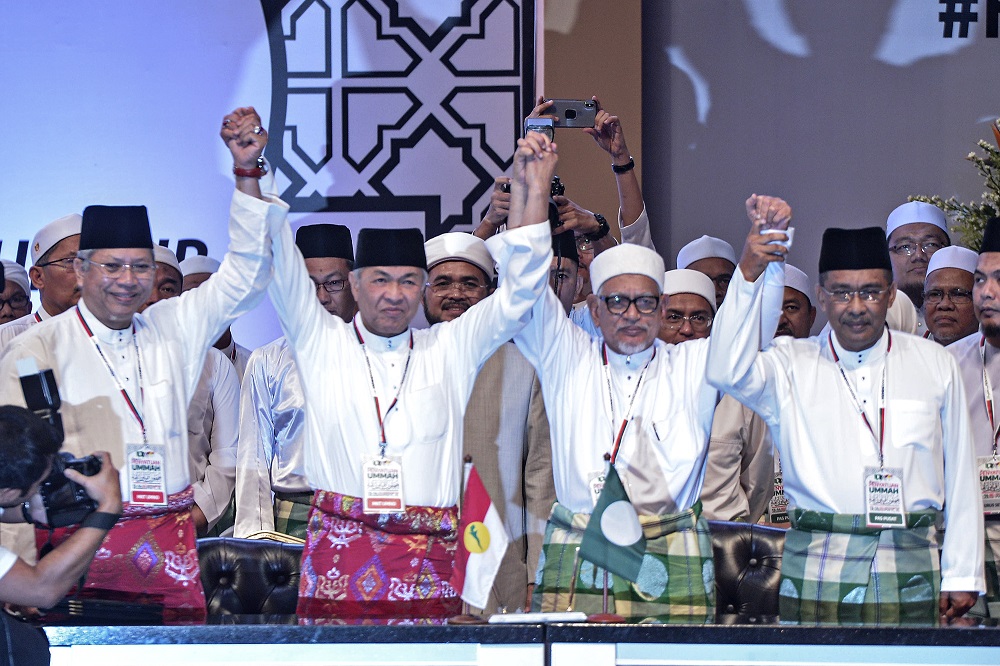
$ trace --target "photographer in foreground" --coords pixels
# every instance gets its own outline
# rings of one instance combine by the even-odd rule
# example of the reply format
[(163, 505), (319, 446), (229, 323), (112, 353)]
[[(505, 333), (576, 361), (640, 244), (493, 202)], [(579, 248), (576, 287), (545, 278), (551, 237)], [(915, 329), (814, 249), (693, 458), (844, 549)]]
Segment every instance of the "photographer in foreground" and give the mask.
[[(36, 565), (30, 565), (0, 546), (0, 602), (47, 608), (56, 604), (84, 574), (109, 529), (116, 521), (122, 510), (119, 475), (106, 452), (97, 452), (101, 461), (101, 471), (93, 476), (85, 476), (74, 470), (65, 470), (66, 477), (83, 487), (97, 505), (96, 511), (85, 518), (73, 535), (41, 558)], [(41, 483), (48, 475), (61, 444), (54, 430), (42, 419), (27, 409), (6, 405), (0, 407), (0, 490), (0, 518), (5, 522), (20, 522), (24, 520), (22, 505), (35, 496)]]

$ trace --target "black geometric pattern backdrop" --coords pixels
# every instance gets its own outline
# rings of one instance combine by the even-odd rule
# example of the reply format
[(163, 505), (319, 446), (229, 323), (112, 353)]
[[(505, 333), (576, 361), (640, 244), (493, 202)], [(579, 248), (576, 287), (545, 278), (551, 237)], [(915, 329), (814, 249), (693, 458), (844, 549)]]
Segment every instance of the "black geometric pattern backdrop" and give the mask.
[(533, 105), (534, 0), (261, 0), (267, 25), (272, 67), (272, 98), (267, 155), (276, 172), (282, 199), (296, 212), (382, 212), (390, 221), (394, 212), (422, 213), (427, 238), (479, 220), (487, 205), (494, 177), (508, 170), (522, 118)]

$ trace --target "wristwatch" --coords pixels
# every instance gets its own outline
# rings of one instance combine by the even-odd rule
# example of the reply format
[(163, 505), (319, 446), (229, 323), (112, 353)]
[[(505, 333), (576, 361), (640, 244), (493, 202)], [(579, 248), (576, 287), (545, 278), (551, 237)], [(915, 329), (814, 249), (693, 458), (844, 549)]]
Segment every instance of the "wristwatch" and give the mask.
[(610, 232), (610, 228), (609, 224), (604, 216), (598, 213), (594, 213), (594, 216), (599, 224), (599, 228), (597, 232), (590, 234), (584, 234), (584, 237), (591, 242), (596, 242), (607, 236)]

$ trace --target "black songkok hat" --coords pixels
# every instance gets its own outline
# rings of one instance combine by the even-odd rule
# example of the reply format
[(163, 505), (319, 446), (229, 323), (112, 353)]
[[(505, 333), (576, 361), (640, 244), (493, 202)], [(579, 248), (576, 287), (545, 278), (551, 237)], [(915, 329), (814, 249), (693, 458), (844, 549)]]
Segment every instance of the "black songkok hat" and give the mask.
[(824, 231), (819, 261), (819, 273), (834, 270), (858, 270), (877, 269), (892, 270), (888, 247), (884, 229), (876, 226), (860, 229), (851, 229), (829, 228)]
[(105, 206), (91, 205), (83, 211), (82, 227), (79, 250), (84, 250), (113, 248), (125, 248), (152, 249), (153, 247), (147, 210), (145, 206)]
[(296, 231), (295, 242), (304, 258), (341, 258), (354, 263), (353, 243), (350, 229), (342, 225), (324, 223), (302, 226)]
[(0, 263), (0, 291), (6, 290), (5, 277), (5, 271), (4, 267), (2, 263)]
[(415, 228), (399, 229), (384, 229), (368, 228), (360, 230), (357, 245), (355, 268), (361, 268), (375, 266), (411, 266), (427, 270), (427, 266), (423, 236), (420, 230)]
[(1000, 217), (992, 217), (987, 221), (979, 253), (992, 252), (1000, 252)]
[(565, 231), (561, 233), (553, 233), (552, 238), (552, 248), (555, 256), (573, 260), (574, 262), (579, 263), (579, 257), (574, 232), (572, 231)]

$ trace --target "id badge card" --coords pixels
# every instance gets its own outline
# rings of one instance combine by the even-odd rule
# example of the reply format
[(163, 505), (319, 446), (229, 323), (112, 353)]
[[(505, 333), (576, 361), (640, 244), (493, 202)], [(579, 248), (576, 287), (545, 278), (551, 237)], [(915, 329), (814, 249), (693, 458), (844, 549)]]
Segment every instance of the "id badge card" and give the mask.
[(1000, 514), (1000, 460), (992, 456), (977, 457), (977, 467), (982, 496), (984, 514)]
[(362, 471), (364, 487), (363, 498), (363, 512), (367, 514), (383, 514), (404, 512), (406, 508), (403, 497), (402, 467), (399, 462), (390, 458), (377, 457), (364, 462)]
[(774, 524), (784, 524), (790, 522), (788, 511), (788, 501), (784, 494), (783, 487), (783, 478), (780, 473), (775, 475), (774, 480), (774, 490), (773, 495), (769, 502), (767, 513), (767, 522)]
[(595, 508), (604, 486), (606, 478), (606, 471), (602, 470), (593, 472), (588, 475), (588, 487), (591, 495), (592, 503)]
[(903, 486), (901, 470), (894, 468), (881, 469), (873, 467), (866, 467), (864, 474), (864, 483), (866, 515), (866, 526), (874, 528), (905, 528), (906, 524), (904, 512)]
[(126, 448), (126, 465), (129, 491), (128, 498), (130, 504), (140, 506), (166, 507), (168, 503), (166, 484), (166, 463), (165, 446), (161, 444), (138, 443), (140, 444), (128, 444)]

